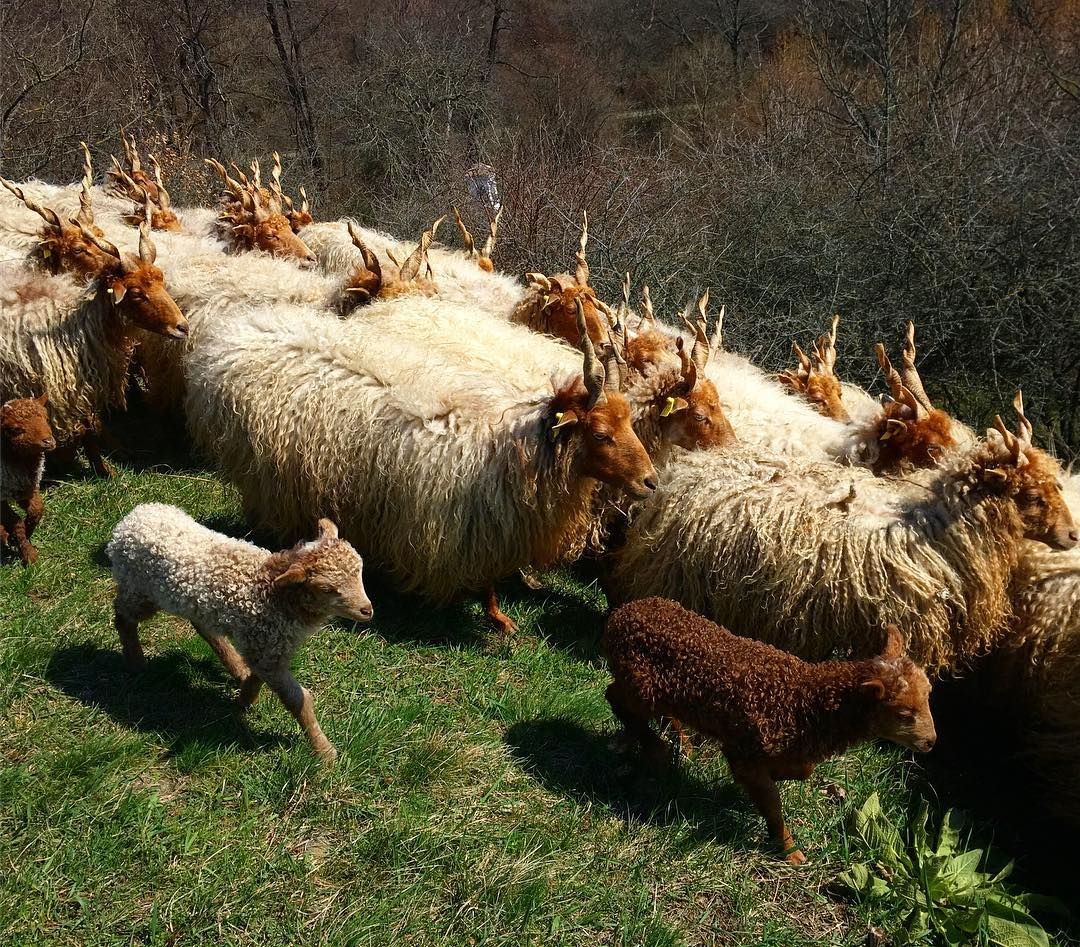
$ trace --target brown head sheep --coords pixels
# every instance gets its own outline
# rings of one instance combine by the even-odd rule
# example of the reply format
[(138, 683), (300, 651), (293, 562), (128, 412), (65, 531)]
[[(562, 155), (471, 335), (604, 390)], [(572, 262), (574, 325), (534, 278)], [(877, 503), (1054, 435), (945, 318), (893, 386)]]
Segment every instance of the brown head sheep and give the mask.
[[(331, 320), (318, 313), (265, 309), (203, 329), (200, 344), (189, 354), (187, 414), (194, 439), (240, 488), (249, 517), (266, 527), (293, 534), (317, 512), (335, 518), (345, 535), (361, 540), (371, 560), (391, 571), (403, 586), (444, 602), (462, 591), (489, 589), (496, 580), (529, 565), (547, 565), (580, 552), (590, 527), (592, 500), (598, 481), (617, 485), (638, 497), (656, 488), (655, 469), (633, 431), (627, 397), (613, 388), (590, 343), (573, 373), (534, 365), (534, 336), (519, 327), (479, 316), (467, 307), (440, 306), (435, 320), (423, 319), (423, 331), (386, 332), (384, 319)], [(459, 355), (462, 346), (498, 355), (499, 372), (477, 367)], [(489, 606), (491, 619), (506, 629), (505, 617)]]
[(630, 737), (638, 739), (653, 765), (665, 766), (669, 756), (665, 743), (649, 728), (650, 719), (673, 718), (718, 741), (735, 778), (767, 821), (771, 836), (793, 865), (806, 861), (785, 825), (776, 781), (809, 778), (818, 763), (856, 744), (882, 737), (924, 753), (934, 745), (936, 734), (928, 703), (930, 685), (925, 672), (906, 656), (903, 640), (895, 626), (888, 626), (884, 648), (873, 659), (812, 664), (765, 644), (738, 636), (668, 599), (646, 598), (619, 607), (608, 618), (602, 644), (613, 679), (605, 696)]
[(114, 606), (116, 627), (129, 668), (138, 669), (145, 663), (137, 627), (160, 610), (187, 619), (215, 651), (231, 676), (241, 685), (241, 707), (252, 705), (265, 682), (302, 726), (315, 752), (328, 764), (338, 755), (316, 721), (311, 695), (294, 677), (289, 666), (297, 650), (329, 617), (337, 615), (357, 621), (369, 621), (373, 611), (362, 582), (362, 560), (350, 543), (338, 538), (337, 527), (327, 519), (318, 520), (319, 538), (276, 553), (207, 529), (173, 506), (143, 503), (115, 526), (107, 550), (117, 588)]
[(824, 416), (843, 422), (850, 421), (850, 416), (842, 400), (843, 391), (839, 377), (835, 374), (835, 364), (837, 356), (836, 341), (839, 316), (834, 314), (830, 332), (819, 338), (814, 347), (814, 363), (803, 351), (797, 343), (793, 343), (793, 350), (799, 362), (798, 368), (779, 373), (778, 380), (800, 394)]
[(105, 411), (125, 404), (128, 371), (140, 328), (176, 340), (187, 336), (188, 322), (164, 287), (164, 275), (155, 264), (156, 249), (144, 224), (140, 232), (138, 258), (122, 254), (113, 244), (82, 227), (83, 234), (110, 261), (88, 287), (79, 286), (66, 276), (51, 277), (27, 271), (8, 283), (0, 296), (0, 398), (28, 397), (43, 391), (49, 396), (49, 418), (59, 444), (83, 446), (97, 474), (108, 476), (111, 472), (100, 453), (96, 438)]
[[(0, 406), (0, 554), (8, 543), (15, 545), (23, 565), (36, 562), (38, 553), (30, 538), (45, 512), (40, 490), (46, 453), (56, 447), (45, 408), (47, 396), (43, 395), (37, 398), (11, 400)], [(25, 514), (20, 516), (13, 505), (21, 506)]]
[(945, 466), (902, 481), (880, 479), (865, 469), (772, 457), (742, 442), (723, 451), (687, 454), (668, 465), (660, 488), (637, 516), (617, 559), (609, 586), (619, 601), (650, 594), (673, 598), (741, 633), (757, 634), (766, 629), (775, 643), (810, 659), (858, 651), (864, 629), (881, 619), (903, 625), (909, 633), (913, 657), (936, 670), (962, 666), (997, 643), (1010, 624), (1012, 575), (1024, 539), (1033, 539), (1062, 550), (1076, 546), (1080, 536), (1062, 497), (1058, 462), (1032, 446), (1019, 399), (1020, 435), (1013, 435), (1000, 425), (973, 454), (955, 457)]

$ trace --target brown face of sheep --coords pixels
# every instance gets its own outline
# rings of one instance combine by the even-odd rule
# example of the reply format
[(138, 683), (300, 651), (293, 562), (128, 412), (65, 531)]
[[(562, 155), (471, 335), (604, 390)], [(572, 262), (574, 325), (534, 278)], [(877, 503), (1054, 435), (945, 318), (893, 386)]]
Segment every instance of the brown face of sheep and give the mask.
[[(156, 231), (181, 232), (182, 227), (176, 214), (170, 209), (158, 209), (151, 210), (151, 229)], [(144, 219), (143, 211), (125, 215), (123, 219), (132, 226), (138, 226)]]
[(293, 258), (299, 261), (301, 266), (309, 267), (315, 265), (317, 260), (315, 255), (293, 231), (289, 221), (283, 214), (270, 214), (266, 219), (253, 225), (252, 243), (257, 248), (274, 256), (284, 258)]
[(325, 517), (318, 522), (319, 536), (315, 541), (300, 544), (284, 556), (287, 560), (287, 568), (273, 579), (274, 588), (302, 588), (312, 610), (322, 614), (334, 614), (360, 622), (370, 621), (373, 615), (373, 607), (365, 591), (362, 576), (362, 559), (350, 543), (339, 538), (336, 525)]
[(723, 412), (715, 385), (707, 379), (697, 381), (692, 391), (684, 397), (668, 398), (661, 409), (661, 432), (666, 441), (689, 450), (706, 450), (724, 447), (735, 442), (735, 433)]
[(903, 636), (895, 626), (889, 625), (885, 650), (874, 661), (874, 675), (862, 683), (862, 690), (872, 699), (871, 726), (873, 735), (890, 740), (919, 752), (928, 752), (936, 743), (936, 731), (929, 705), (931, 686), (925, 672), (906, 655)]
[(47, 396), (43, 395), (35, 399), (16, 399), (0, 406), (0, 434), (5, 451), (10, 451), (16, 458), (32, 458), (56, 448), (56, 442), (49, 424), (46, 408)]
[(983, 472), (984, 483), (995, 493), (1012, 498), (1023, 523), (1025, 537), (1060, 550), (1069, 550), (1080, 544), (1080, 530), (1067, 505), (1063, 491), (1062, 472), (1058, 462), (1040, 449), (1028, 447), (1022, 452), (1027, 462), (1022, 466), (1016, 466), (1012, 463), (986, 467)]
[(894, 469), (906, 463), (919, 468), (933, 467), (940, 463), (955, 444), (950, 415), (939, 409), (933, 409), (917, 420), (909, 406), (893, 400), (886, 405), (880, 424), (878, 439), (879, 455), (873, 466), (875, 472)]
[(557, 413), (559, 428), (572, 425), (581, 443), (581, 474), (623, 490), (639, 500), (650, 495), (657, 487), (656, 472), (648, 455), (633, 430), (630, 406), (625, 396), (618, 392), (606, 391), (604, 399), (588, 408), (589, 395), (578, 391), (573, 397), (570, 404)]
[(542, 314), (543, 328), (546, 333), (579, 347), (579, 335), (577, 321), (577, 300), (581, 301), (589, 337), (594, 346), (600, 346), (607, 342), (608, 322), (596, 305), (596, 297), (591, 287), (584, 287), (568, 282), (558, 276), (546, 280), (550, 288), (545, 288), (536, 283), (545, 292)]
[[(86, 239), (76, 225), (65, 225), (59, 228), (49, 227), (36, 252), (47, 270), (54, 274), (66, 272), (88, 280), (95, 278), (112, 262), (111, 258)], [(93, 229), (99, 237), (104, 235), (98, 227)]]

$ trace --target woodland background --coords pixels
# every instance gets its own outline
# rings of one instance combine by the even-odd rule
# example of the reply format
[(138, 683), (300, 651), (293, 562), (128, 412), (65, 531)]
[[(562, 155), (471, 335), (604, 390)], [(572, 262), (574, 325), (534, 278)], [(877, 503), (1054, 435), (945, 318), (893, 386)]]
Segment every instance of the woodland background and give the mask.
[[(76, 179), (80, 138), (89, 141), (101, 173), (123, 125), (162, 157), (174, 203), (211, 203), (213, 190), (202, 156), (237, 160), (283, 152), (287, 190), (306, 182), (317, 220), (351, 215), (401, 236), (416, 233), (451, 202), (466, 202), (465, 170), (478, 161), (494, 167), (504, 207), (496, 263), (509, 273), (569, 267), (582, 207), (589, 209), (593, 281), (612, 299), (623, 271), (650, 285), (659, 310), (671, 318), (694, 289), (708, 285), (727, 306), (726, 343), (773, 369), (789, 363), (792, 338), (805, 342), (825, 328), (832, 311), (842, 314), (839, 370), (848, 379), (882, 388), (870, 348), (879, 339), (898, 352), (904, 319), (917, 320), (923, 377), (932, 395), (970, 422), (986, 423), (1022, 384), (1039, 435), (1067, 457), (1080, 451), (1080, 9), (1078, 0), (804, 0), (445, 0), (166, 0), (135, 5), (117, 0), (9, 0), (0, 6), (0, 169), (10, 178)], [(470, 220), (483, 229), (478, 205)]]

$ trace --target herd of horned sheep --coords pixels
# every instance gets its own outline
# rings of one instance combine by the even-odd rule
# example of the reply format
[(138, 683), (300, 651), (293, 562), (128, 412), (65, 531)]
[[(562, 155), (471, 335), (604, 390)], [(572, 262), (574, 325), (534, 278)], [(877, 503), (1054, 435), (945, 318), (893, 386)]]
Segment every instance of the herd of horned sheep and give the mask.
[(506, 635), (515, 629), (495, 595), (496, 581), (590, 556), (598, 560), (612, 608), (602, 642), (612, 679), (606, 695), (616, 718), (652, 763), (670, 762), (669, 746), (650, 726), (656, 720), (715, 739), (790, 863), (804, 860), (784, 823), (776, 781), (808, 778), (817, 763), (858, 742), (881, 737), (926, 752), (937, 738), (929, 706), (930, 679), (990, 660), (1024, 711), (1032, 781), (1059, 815), (1080, 827), (1080, 694), (1068, 685), (1080, 676), (1080, 484), (1035, 443), (1019, 392), (1014, 417), (981, 435), (933, 404), (917, 373), (914, 325), (908, 323), (896, 368), (882, 344), (875, 349), (889, 392), (879, 399), (836, 375), (838, 319), (790, 371), (771, 376), (722, 346), (723, 308), (712, 317), (707, 291), (673, 323), (657, 318), (646, 286), (633, 306), (629, 274), (614, 306), (599, 299), (590, 282), (584, 214), (573, 274), (526, 273), (524, 283), (496, 270), (497, 215), (481, 248), (452, 208), (463, 251), (436, 242), (442, 216), (415, 241), (403, 241), (350, 220), (316, 221), (302, 187), (298, 201), (283, 192), (278, 155), (268, 176), (207, 160), (222, 184), (217, 208), (173, 207), (158, 162), (126, 137), (103, 186), (94, 184), (90, 151), (82, 145), (83, 177), (75, 186), (0, 180), (0, 500), (0, 546), (29, 565), (40, 555), (31, 538), (44, 513), (41, 485), (46, 455), (71, 460), (80, 449), (98, 476), (113, 474), (101, 450), (102, 421), (137, 385), (149, 410), (185, 420), (195, 447), (241, 494), (248, 526), (296, 545), (274, 552), (213, 532), (170, 505), (139, 505), (117, 524), (107, 550), (116, 584), (115, 627), (129, 668), (143, 665), (138, 625), (160, 610), (184, 617), (212, 647), (250, 706), (265, 683), (294, 716), (322, 761), (337, 757), (289, 663), (297, 650), (328, 618), (371, 619), (359, 552), (403, 589), (439, 604), (468, 593), (483, 595), (485, 614)]

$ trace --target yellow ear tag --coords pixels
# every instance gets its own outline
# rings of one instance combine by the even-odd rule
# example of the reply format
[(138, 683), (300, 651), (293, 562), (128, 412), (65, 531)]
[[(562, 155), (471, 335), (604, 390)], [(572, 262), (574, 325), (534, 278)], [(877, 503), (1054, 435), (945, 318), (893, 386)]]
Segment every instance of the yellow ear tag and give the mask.
[(565, 412), (556, 412), (555, 417), (556, 423), (560, 423), (563, 417), (564, 413)]
[(114, 291), (112, 287), (108, 287), (106, 291), (109, 295), (113, 295)]
[(44, 247), (42, 252), (43, 258), (48, 259), (51, 255), (51, 251), (48, 247)]
[(886, 441), (892, 437), (892, 429), (887, 428), (885, 432), (879, 437), (879, 441)]
[(667, 417), (674, 411), (675, 405), (675, 399), (672, 397), (668, 397), (660, 413), (660, 417)]

